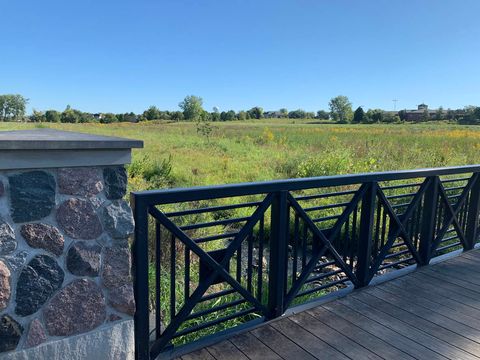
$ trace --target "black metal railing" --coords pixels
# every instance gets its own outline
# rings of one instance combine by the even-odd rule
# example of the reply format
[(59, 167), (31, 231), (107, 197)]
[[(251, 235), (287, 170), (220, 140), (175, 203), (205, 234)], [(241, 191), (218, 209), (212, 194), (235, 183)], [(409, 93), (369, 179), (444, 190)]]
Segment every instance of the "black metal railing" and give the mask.
[(135, 294), (137, 306), (135, 317), (136, 354), (138, 359), (150, 359), (162, 354), (174, 354), (185, 345), (220, 336), (282, 315), (287, 309), (319, 299), (331, 292), (347, 287), (362, 287), (368, 285), (374, 276), (415, 264), (427, 265), (433, 257), (460, 249), (472, 249), (479, 238), (480, 165), (299, 179), (229, 185), (139, 192), (131, 194), (136, 224), (134, 256)]

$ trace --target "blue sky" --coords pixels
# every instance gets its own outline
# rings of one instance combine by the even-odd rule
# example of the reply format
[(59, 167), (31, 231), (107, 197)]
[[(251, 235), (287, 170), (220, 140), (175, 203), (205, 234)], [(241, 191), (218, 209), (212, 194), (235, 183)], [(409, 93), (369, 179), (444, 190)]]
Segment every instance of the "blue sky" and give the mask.
[(393, 109), (393, 99), (398, 99), (397, 108), (411, 108), (424, 101), (432, 107), (456, 108), (471, 104), (480, 105), (480, 0), (177, 0), (83, 0), (79, 1), (53, 0), (0, 0), (0, 31), (2, 38), (0, 49), (0, 93), (20, 93), (30, 99), (30, 108), (63, 110), (66, 105), (92, 112), (141, 112), (150, 105), (173, 111), (186, 94), (202, 96), (207, 111), (217, 105), (221, 110), (246, 109), (258, 105), (270, 110), (281, 108), (310, 110), (327, 109), (329, 98), (340, 94), (347, 95), (356, 107)]

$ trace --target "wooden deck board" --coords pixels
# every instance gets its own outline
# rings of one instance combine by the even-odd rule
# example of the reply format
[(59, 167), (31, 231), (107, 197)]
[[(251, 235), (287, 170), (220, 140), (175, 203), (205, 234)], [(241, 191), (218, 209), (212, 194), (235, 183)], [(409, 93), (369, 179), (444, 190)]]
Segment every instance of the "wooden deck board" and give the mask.
[(279, 359), (292, 360), (335, 359), (442, 359), (480, 360), (480, 250), (474, 250), (440, 263), (424, 267), (406, 275), (388, 282), (356, 291), (343, 298), (329, 302), (300, 313), (276, 320), (216, 344), (189, 354), (183, 355), (180, 359), (219, 360), (228, 359), (236, 360)]

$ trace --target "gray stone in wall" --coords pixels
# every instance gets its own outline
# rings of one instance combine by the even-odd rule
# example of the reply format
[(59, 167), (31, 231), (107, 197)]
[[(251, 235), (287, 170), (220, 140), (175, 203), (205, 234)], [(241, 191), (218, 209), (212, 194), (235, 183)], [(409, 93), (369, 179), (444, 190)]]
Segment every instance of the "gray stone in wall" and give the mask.
[(3, 258), (8, 264), (10, 268), (14, 273), (25, 265), (28, 254), (26, 251), (19, 251), (19, 252), (9, 255), (4, 256)]
[(39, 310), (42, 305), (61, 287), (64, 279), (64, 272), (52, 257), (45, 255), (36, 255), (21, 272), (17, 283), (16, 296), (16, 304), (15, 313), (22, 316), (26, 316), (34, 313)]
[(108, 205), (103, 208), (103, 221), (105, 229), (111, 236), (113, 238), (118, 239), (122, 239), (126, 238), (131, 235), (134, 231), (134, 224), (133, 215), (131, 210), (127, 202), (123, 200), (117, 200)]
[(94, 329), (104, 322), (106, 317), (106, 309), (105, 300), (102, 292), (97, 284), (86, 279), (80, 279), (72, 282), (64, 288), (56, 295), (52, 299), (43, 310), (44, 320), (48, 333), (53, 336), (70, 336), (76, 334), (83, 333)]
[(38, 223), (34, 223), (28, 224), (22, 226), (20, 231), (22, 235), (28, 244), (30, 246), (34, 248), (40, 248), (50, 252), (58, 256), (63, 253), (64, 241), (63, 235), (59, 231), (57, 228), (51, 225)]
[(103, 185), (101, 175), (98, 168), (65, 168), (59, 170), (57, 175), (60, 194), (63, 194), (81, 196), (86, 196), (90, 197), (99, 193), (103, 190)]
[(2, 181), (0, 179), (0, 197), (2, 197), (4, 195), (5, 191), (4, 185)]
[(79, 276), (89, 276), (93, 277), (98, 275), (100, 270), (101, 246), (95, 243), (75, 242), (68, 251), (66, 263), (68, 270), (73, 274)]
[(128, 248), (121, 248), (111, 247), (109, 248), (105, 248), (103, 261), (102, 282), (105, 287), (112, 290), (126, 284), (131, 284), (131, 275), (130, 271), (131, 267), (131, 263), (130, 252)]
[(24, 347), (26, 348), (30, 348), (38, 345), (45, 342), (47, 340), (47, 336), (45, 332), (45, 330), (39, 319), (34, 319), (31, 323), (27, 334), (25, 343)]
[(131, 284), (125, 284), (118, 288), (112, 290), (109, 294), (109, 301), (110, 305), (118, 311), (133, 316), (135, 312), (135, 302), (133, 288)]
[(56, 184), (53, 176), (43, 171), (32, 171), (15, 175), (9, 177), (11, 206), (11, 215), (14, 222), (20, 223), (39, 220), (49, 215), (55, 206), (55, 194)]
[(17, 346), (20, 340), (21, 336), (23, 332), (23, 327), (9, 315), (3, 315), (0, 319), (0, 353), (3, 352), (14, 350)]
[(114, 200), (123, 198), (125, 196), (127, 187), (127, 175), (125, 167), (110, 167), (103, 170), (103, 176), (104, 178), (106, 195), (107, 199)]
[(14, 231), (10, 225), (6, 221), (0, 217), (0, 255), (4, 255), (11, 254), (16, 248), (17, 244)]
[(10, 298), (11, 293), (10, 280), (11, 273), (6, 265), (3, 261), (0, 261), (0, 311), (5, 309), (8, 305)]
[(88, 333), (48, 342), (39, 345), (35, 347), (18, 351), (2, 354), (2, 360), (109, 360), (134, 360), (134, 325), (133, 320), (124, 320), (112, 324), (106, 327), (95, 330)]
[(56, 215), (57, 221), (62, 230), (69, 236), (75, 239), (84, 239), (86, 240), (98, 238), (103, 232), (102, 226), (99, 218), (92, 204), (87, 201), (79, 199), (69, 199), (60, 205)]

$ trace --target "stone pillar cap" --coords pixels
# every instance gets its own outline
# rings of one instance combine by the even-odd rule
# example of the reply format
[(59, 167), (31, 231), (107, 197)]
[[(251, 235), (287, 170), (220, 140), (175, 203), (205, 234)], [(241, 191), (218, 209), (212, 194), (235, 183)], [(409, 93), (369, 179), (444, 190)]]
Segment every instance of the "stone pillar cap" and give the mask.
[(105, 136), (50, 129), (36, 129), (34, 130), (0, 131), (0, 170), (51, 168), (89, 166), (123, 165), (131, 162), (131, 148), (143, 148), (143, 141), (117, 137)]

